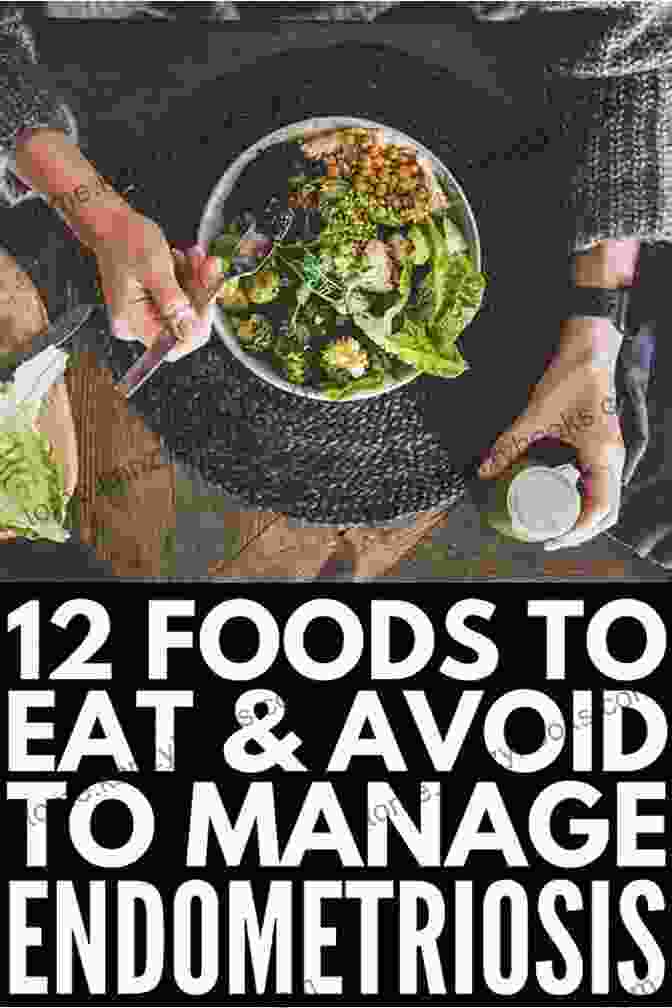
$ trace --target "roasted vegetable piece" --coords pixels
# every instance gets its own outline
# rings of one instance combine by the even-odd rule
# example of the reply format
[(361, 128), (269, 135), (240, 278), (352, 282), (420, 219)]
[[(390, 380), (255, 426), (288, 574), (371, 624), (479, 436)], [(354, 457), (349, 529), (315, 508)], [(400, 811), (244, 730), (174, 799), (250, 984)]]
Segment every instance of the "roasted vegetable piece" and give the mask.
[(217, 296), (218, 303), (228, 310), (233, 311), (244, 311), (248, 309), (250, 304), (248, 296), (241, 284), (239, 279), (233, 279), (224, 282), (221, 287)]
[(321, 363), (326, 373), (345, 371), (350, 378), (362, 378), (369, 367), (369, 359), (367, 353), (362, 348), (360, 343), (353, 338), (337, 340), (322, 350), (321, 355)]
[(281, 278), (279, 274), (276, 270), (264, 270), (255, 276), (251, 281), (248, 287), (248, 295), (251, 301), (256, 304), (266, 304), (272, 302), (277, 299), (281, 289)]
[(282, 374), (290, 384), (302, 386), (306, 384), (308, 379), (309, 359), (309, 353), (305, 345), (305, 334), (302, 326), (292, 333), (283, 333), (276, 342), (274, 349), (275, 357)]
[(242, 347), (249, 352), (263, 353), (272, 350), (274, 339), (274, 331), (271, 321), (261, 315), (255, 314), (249, 318), (242, 320), (239, 324), (237, 330), (238, 339)]

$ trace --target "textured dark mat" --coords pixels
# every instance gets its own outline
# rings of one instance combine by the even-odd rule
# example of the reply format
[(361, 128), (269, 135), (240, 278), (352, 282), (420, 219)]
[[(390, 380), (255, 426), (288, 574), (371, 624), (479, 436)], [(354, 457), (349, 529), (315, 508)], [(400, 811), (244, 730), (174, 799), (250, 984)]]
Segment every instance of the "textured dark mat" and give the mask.
[[(208, 347), (177, 364), (162, 368), (134, 398), (134, 406), (152, 429), (158, 431), (175, 457), (189, 465), (196, 465), (206, 480), (225, 489), (250, 507), (283, 513), (320, 524), (367, 525), (442, 507), (451, 507), (464, 493), (464, 482), (436, 435), (426, 429), (424, 419), (410, 395), (401, 391), (370, 402), (329, 406), (297, 399), (261, 382), (239, 365), (222, 345), (213, 341)], [(114, 345), (109, 363), (118, 378), (136, 355), (134, 351)]]

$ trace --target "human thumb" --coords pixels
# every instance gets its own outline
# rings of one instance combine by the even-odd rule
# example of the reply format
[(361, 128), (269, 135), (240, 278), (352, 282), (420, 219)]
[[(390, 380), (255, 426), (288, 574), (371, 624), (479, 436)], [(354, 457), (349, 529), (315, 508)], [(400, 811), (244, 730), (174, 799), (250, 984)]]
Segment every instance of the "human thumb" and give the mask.
[(532, 417), (526, 416), (517, 421), (510, 429), (499, 438), (480, 467), (478, 474), (480, 479), (487, 480), (496, 479), (526, 455), (532, 445), (547, 436)]

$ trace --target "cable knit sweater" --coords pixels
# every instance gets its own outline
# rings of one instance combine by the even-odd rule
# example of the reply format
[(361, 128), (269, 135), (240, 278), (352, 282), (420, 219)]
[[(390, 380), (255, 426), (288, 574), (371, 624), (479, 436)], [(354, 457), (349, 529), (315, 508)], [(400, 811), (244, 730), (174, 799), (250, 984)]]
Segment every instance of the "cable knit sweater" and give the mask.
[[(576, 140), (572, 186), (569, 198), (574, 225), (573, 248), (578, 251), (610, 237), (636, 236), (645, 242), (672, 241), (672, 2), (653, 0), (626, 3), (621, 0), (557, 0), (551, 3), (503, 3), (469, 4), (476, 17), (482, 20), (511, 20), (532, 12), (551, 16), (572, 11), (603, 11), (604, 21), (596, 36), (587, 39), (580, 53), (549, 66), (549, 80), (574, 80), (574, 86), (556, 93), (564, 95), (554, 113)], [(62, 128), (76, 141), (78, 127), (70, 110), (55, 99), (40, 76), (31, 32), (24, 22), (21, 5), (0, 3), (0, 200), (12, 205), (34, 195), (14, 176), (12, 154), (18, 133), (26, 127), (47, 126)], [(337, 20), (369, 20), (400, 4), (390, 3), (300, 4), (302, 17)], [(210, 8), (212, 20), (234, 20), (238, 15), (236, 4), (193, 5)], [(175, 5), (149, 4), (116, 4), (129, 15), (134, 9), (161, 16), (163, 7), (175, 9)], [(109, 16), (109, 4), (66, 5), (87, 10), (87, 16)], [(286, 17), (297, 17), (297, 5), (287, 4)]]

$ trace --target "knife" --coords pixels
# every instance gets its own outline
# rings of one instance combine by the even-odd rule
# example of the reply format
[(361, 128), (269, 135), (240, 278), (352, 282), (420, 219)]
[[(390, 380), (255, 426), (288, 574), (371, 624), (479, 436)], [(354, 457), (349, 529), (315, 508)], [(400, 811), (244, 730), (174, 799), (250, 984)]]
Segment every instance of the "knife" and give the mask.
[(55, 323), (51, 324), (33, 339), (28, 349), (20, 351), (0, 354), (0, 382), (11, 382), (18, 368), (25, 363), (33, 359), (49, 348), (60, 348), (70, 340), (89, 320), (97, 309), (96, 305), (89, 304), (79, 306), (61, 316)]
[(171, 331), (166, 331), (159, 339), (152, 348), (146, 351), (128, 371), (117, 387), (128, 401), (149, 380), (162, 364), (165, 358), (177, 345), (177, 339)]

